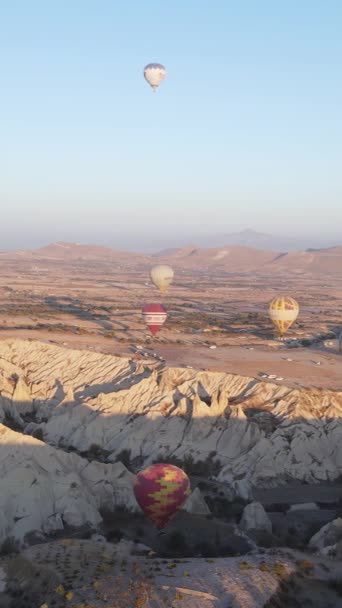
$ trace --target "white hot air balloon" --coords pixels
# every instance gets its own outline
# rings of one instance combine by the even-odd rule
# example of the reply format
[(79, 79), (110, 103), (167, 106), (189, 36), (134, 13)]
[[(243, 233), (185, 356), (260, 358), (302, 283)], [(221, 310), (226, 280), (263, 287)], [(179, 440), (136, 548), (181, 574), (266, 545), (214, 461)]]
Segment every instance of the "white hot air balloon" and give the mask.
[(151, 268), (150, 273), (150, 277), (152, 282), (162, 293), (166, 291), (167, 287), (173, 282), (174, 272), (172, 268), (168, 265), (158, 264)]
[(149, 63), (144, 69), (144, 76), (149, 85), (152, 87), (153, 91), (157, 89), (160, 83), (164, 80), (166, 73), (165, 67), (158, 63)]

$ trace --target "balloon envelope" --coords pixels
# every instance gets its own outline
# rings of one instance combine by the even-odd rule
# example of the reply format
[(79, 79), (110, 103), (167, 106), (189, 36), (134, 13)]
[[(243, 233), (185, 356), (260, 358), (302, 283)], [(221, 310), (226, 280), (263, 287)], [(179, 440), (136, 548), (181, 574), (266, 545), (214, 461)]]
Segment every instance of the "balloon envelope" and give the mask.
[(297, 302), (293, 298), (289, 297), (279, 297), (273, 299), (269, 305), (269, 315), (273, 323), (277, 328), (282, 337), (286, 332), (292, 325), (298, 317), (299, 310), (299, 306)]
[(165, 308), (160, 304), (154, 303), (144, 305), (142, 310), (143, 318), (152, 335), (155, 335), (161, 328), (165, 322), (167, 318), (167, 312)]
[(158, 63), (151, 63), (146, 65), (144, 69), (144, 76), (146, 80), (151, 87), (155, 91), (159, 85), (164, 79), (166, 74), (166, 71), (164, 66)]
[(152, 267), (150, 271), (150, 277), (153, 284), (163, 293), (170, 285), (173, 281), (174, 276), (174, 272), (172, 268), (168, 265), (159, 264)]
[(160, 529), (166, 526), (168, 523), (182, 507), (190, 493), (190, 481), (186, 474), (179, 468), (173, 465), (165, 464), (154, 464), (137, 474), (134, 484), (134, 491), (135, 497), (139, 505), (147, 517)]

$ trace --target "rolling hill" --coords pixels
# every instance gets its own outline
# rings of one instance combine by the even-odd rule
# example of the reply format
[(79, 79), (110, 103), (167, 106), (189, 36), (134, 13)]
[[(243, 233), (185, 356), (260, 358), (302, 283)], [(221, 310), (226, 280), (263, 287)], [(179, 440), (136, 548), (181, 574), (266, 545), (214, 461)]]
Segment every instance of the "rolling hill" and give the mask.
[(107, 247), (91, 244), (85, 244), (61, 242), (56, 242), (38, 249), (33, 252), (34, 255), (43, 258), (70, 260), (83, 259), (112, 261), (115, 257), (115, 260), (132, 260), (142, 258), (144, 256), (124, 251), (120, 251)]
[(161, 261), (170, 263), (183, 268), (202, 269), (214, 267), (231, 272), (248, 272), (262, 267), (273, 260), (278, 254), (273, 252), (237, 246), (231, 246), (227, 247), (204, 249), (192, 247), (188, 247), (172, 251), (167, 254), (161, 253), (159, 257)]
[(324, 249), (280, 253), (278, 252), (239, 246), (226, 246), (228, 247), (204, 249), (193, 247), (189, 247), (161, 252), (158, 256), (158, 260), (181, 268), (199, 270), (214, 267), (229, 272), (248, 272), (277, 273), (284, 272), (294, 274), (309, 274), (315, 276), (331, 276), (342, 277), (342, 247), (336, 247)]
[(94, 261), (108, 263), (125, 264), (140, 266), (147, 268), (158, 263), (171, 264), (176, 269), (202, 271), (216, 268), (219, 272), (238, 273), (287, 273), (297, 275), (342, 277), (342, 246), (319, 249), (309, 249), (301, 251), (280, 252), (236, 245), (211, 248), (202, 248), (192, 245), (180, 248), (167, 249), (151, 255), (118, 250), (98, 245), (60, 242), (56, 242), (35, 250), (1, 251), (0, 256), (2, 260), (37, 260), (58, 263), (58, 261)]
[(333, 248), (314, 250), (309, 250), (301, 252), (292, 252), (276, 257), (271, 263), (267, 265), (266, 270), (279, 272), (284, 271), (297, 274), (326, 275), (342, 277), (342, 247), (333, 247)]

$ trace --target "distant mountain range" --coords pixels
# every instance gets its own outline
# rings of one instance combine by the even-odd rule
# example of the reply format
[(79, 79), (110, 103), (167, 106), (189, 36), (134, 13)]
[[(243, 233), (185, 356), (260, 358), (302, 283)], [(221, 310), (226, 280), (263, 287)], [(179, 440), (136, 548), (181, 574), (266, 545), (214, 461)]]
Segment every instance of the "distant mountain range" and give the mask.
[(173, 248), (149, 255), (117, 250), (104, 246), (57, 242), (32, 251), (0, 252), (0, 259), (18, 259), (30, 261), (66, 261), (89, 260), (123, 265), (152, 265), (156, 263), (169, 263), (177, 269), (204, 270), (215, 268), (220, 271), (231, 273), (245, 273), (249, 272), (305, 274), (314, 276), (325, 275), (342, 277), (342, 246), (318, 249), (311, 248), (304, 251), (292, 251), (288, 252), (237, 245), (218, 247), (204, 248), (193, 245), (179, 248)]
[(280, 236), (263, 233), (248, 229), (240, 232), (209, 236), (205, 236), (190, 240), (195, 240), (198, 245), (202, 247), (223, 247), (229, 245), (236, 245), (267, 250), (287, 252), (304, 250), (310, 248), (326, 248), (339, 245), (342, 245), (342, 237), (334, 239), (318, 237), (294, 237)]
[[(88, 243), (100, 243), (99, 247), (110, 248), (117, 250), (151, 255), (161, 250), (187, 247), (191, 243), (194, 247), (207, 248), (214, 248), (235, 245), (281, 252), (302, 251), (311, 248), (317, 249), (342, 246), (342, 234), (337, 232), (328, 236), (315, 235), (310, 237), (306, 236), (291, 236), (270, 234), (247, 229), (239, 232), (223, 232), (219, 234), (199, 234), (192, 233), (180, 234), (176, 231), (168, 236), (158, 233), (160, 232), (135, 234), (121, 233), (116, 235), (105, 232), (98, 234), (84, 235), (76, 239), (81, 242), (76, 246), (81, 247)], [(38, 246), (44, 245), (39, 237), (32, 234), (29, 240), (27, 235), (19, 235), (16, 240), (20, 245), (15, 246), (15, 240), (8, 235), (0, 232), (0, 247), (14, 251), (18, 248), (28, 250), (36, 250)], [(54, 247), (62, 247), (69, 244), (69, 239), (65, 238), (56, 243), (53, 236), (48, 235), (45, 242), (52, 243)]]
[(73, 260), (82, 259), (89, 259), (108, 260), (106, 261), (114, 260), (129, 261), (141, 255), (126, 251), (116, 250), (109, 247), (99, 245), (61, 242), (56, 242), (32, 251), (32, 254), (41, 257), (55, 259)]
[(229, 246), (212, 248), (200, 248), (188, 247), (161, 252), (153, 258), (177, 267), (199, 269), (214, 267), (230, 272), (250, 272), (277, 273), (285, 271), (294, 274), (329, 275), (342, 277), (342, 246), (322, 249), (309, 249), (305, 251), (280, 252), (233, 245)]
[[(208, 248), (223, 247), (231, 245), (236, 245), (275, 251), (280, 251), (284, 252), (305, 250), (309, 248), (325, 248), (342, 245), (342, 235), (337, 235), (329, 237), (323, 237), (319, 235), (310, 237), (302, 236), (284, 236), (264, 233), (248, 229), (239, 232), (216, 234), (212, 235), (204, 234), (199, 234), (177, 235), (166, 237), (158, 237), (158, 235), (142, 236), (135, 240), (130, 237), (126, 238), (122, 235), (115, 240), (116, 247), (126, 250), (132, 250), (152, 254), (160, 250), (180, 248), (186, 247), (190, 243), (194, 243), (195, 247)], [(110, 239), (106, 237), (106, 244), (110, 244)]]

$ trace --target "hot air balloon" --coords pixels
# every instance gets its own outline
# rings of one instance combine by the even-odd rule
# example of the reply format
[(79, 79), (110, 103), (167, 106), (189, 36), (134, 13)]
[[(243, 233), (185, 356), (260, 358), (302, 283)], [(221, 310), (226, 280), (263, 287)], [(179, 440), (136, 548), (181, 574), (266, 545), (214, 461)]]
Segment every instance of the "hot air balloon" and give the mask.
[(174, 272), (172, 268), (168, 265), (159, 264), (152, 267), (150, 271), (150, 276), (151, 280), (155, 286), (159, 289), (161, 293), (165, 292), (170, 285), (173, 281), (174, 276)]
[(164, 79), (166, 74), (166, 71), (164, 66), (158, 63), (151, 63), (146, 65), (144, 69), (144, 76), (149, 85), (152, 87), (153, 91), (155, 91), (159, 85)]
[(142, 312), (144, 320), (152, 335), (157, 334), (160, 329), (165, 322), (167, 318), (167, 312), (165, 308), (161, 304), (157, 303), (151, 303), (143, 306)]
[(280, 337), (282, 337), (292, 325), (298, 317), (299, 309), (299, 305), (293, 298), (289, 297), (277, 297), (272, 300), (269, 306), (269, 315), (273, 323), (279, 331)]
[(158, 529), (165, 527), (181, 508), (185, 502), (191, 491), (189, 478), (181, 469), (173, 465), (167, 464), (154, 464), (137, 474), (134, 484), (134, 491), (135, 497), (139, 505), (147, 517), (155, 524)]

